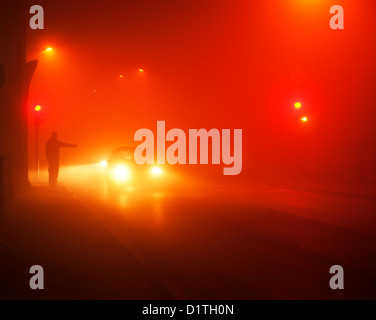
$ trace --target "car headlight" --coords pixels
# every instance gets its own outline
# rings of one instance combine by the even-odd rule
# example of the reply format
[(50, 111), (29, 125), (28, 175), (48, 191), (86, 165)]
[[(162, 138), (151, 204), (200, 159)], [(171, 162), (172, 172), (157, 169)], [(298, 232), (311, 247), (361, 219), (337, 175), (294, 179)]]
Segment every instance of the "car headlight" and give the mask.
[(131, 174), (130, 170), (127, 166), (121, 165), (117, 165), (112, 169), (111, 174), (112, 179), (118, 182), (125, 182), (129, 180), (131, 176)]
[(161, 168), (157, 166), (153, 166), (155, 167), (152, 167), (150, 171), (152, 175), (158, 177), (156, 176), (160, 176), (163, 172)]

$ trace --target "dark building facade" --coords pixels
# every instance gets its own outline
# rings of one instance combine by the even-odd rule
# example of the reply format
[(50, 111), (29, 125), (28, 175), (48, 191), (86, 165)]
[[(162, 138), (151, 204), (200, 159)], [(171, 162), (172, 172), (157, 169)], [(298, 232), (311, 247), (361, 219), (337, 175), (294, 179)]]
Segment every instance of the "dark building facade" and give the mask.
[(27, 96), (28, 88), (36, 63), (31, 64), (26, 62), (26, 31), (29, 16), (26, 1), (2, 0), (0, 3), (0, 171), (0, 199), (3, 212), (4, 210), (4, 201), (10, 200), (15, 194), (19, 193), (28, 188), (27, 135)]

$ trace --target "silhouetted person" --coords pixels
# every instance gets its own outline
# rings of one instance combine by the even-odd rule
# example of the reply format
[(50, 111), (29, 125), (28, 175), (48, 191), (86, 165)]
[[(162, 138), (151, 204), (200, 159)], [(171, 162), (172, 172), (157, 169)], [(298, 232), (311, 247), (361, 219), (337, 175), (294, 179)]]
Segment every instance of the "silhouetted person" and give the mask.
[(57, 139), (57, 134), (55, 131), (47, 142), (45, 150), (46, 154), (46, 158), (48, 162), (49, 180), (50, 187), (51, 186), (56, 186), (59, 172), (59, 168), (60, 148), (62, 147), (66, 147), (73, 148), (78, 146), (75, 144), (71, 144), (63, 143), (58, 140)]

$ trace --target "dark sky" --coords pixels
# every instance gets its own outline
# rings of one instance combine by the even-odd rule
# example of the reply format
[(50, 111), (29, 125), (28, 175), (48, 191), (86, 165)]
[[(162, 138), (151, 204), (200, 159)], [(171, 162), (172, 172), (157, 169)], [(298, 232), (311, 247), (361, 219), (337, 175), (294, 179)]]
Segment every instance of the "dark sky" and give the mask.
[[(141, 128), (156, 129), (156, 120), (166, 120), (167, 129), (180, 128), (187, 131), (191, 128), (241, 128), (244, 132), (244, 175), (256, 172), (271, 172), (294, 166), (302, 161), (314, 162), (328, 150), (347, 152), (360, 148), (369, 149), (375, 144), (373, 79), (375, 72), (374, 17), (376, 4), (370, 0), (355, 1), (341, 0), (273, 0), (251, 1), (247, 0), (185, 1), (170, 0), (150, 1), (50, 1), (38, 1), (45, 8), (45, 31), (28, 31), (28, 59), (39, 59), (39, 64), (30, 89), (30, 113), (36, 104), (42, 104), (47, 119), (41, 128), (42, 138), (46, 141), (52, 131), (58, 131), (62, 141), (79, 143), (79, 149), (63, 157), (66, 164), (100, 162), (113, 148), (132, 143), (134, 131)], [(345, 7), (345, 30), (335, 32), (329, 28), (329, 7), (339, 3)], [(302, 102), (304, 109), (297, 111), (292, 107), (295, 101)], [(303, 113), (310, 119), (303, 125), (299, 119)], [(50, 53), (40, 51), (51, 45), (55, 50)], [(32, 152), (33, 138), (31, 125), (30, 146)]]

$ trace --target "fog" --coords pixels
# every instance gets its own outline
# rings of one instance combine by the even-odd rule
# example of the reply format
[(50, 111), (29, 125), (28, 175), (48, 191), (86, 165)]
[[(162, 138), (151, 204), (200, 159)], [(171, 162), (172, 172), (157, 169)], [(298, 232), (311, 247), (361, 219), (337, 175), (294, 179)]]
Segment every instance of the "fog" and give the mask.
[[(248, 1), (169, 1), (105, 2), (96, 0), (91, 2), (63, 1), (40, 1), (46, 12), (45, 30), (28, 31), (28, 59), (39, 59), (39, 64), (30, 88), (29, 103), (29, 163), (31, 169), (35, 169), (35, 135), (32, 121), (35, 105), (42, 105), (45, 120), (40, 128), (41, 168), (47, 167), (42, 148), (52, 132), (58, 131), (60, 141), (79, 144), (77, 149), (62, 151), (61, 164), (71, 166), (97, 163), (107, 158), (113, 149), (120, 146), (134, 145), (133, 136), (138, 129), (147, 128), (155, 132), (158, 119), (166, 121), (166, 129), (180, 128), (186, 132), (190, 129), (243, 129), (243, 167), (241, 175), (223, 178), (221, 165), (183, 166), (179, 169), (222, 182), (285, 179), (364, 180), (375, 178), (375, 129), (373, 124), (375, 99), (371, 87), (376, 65), (374, 61), (375, 47), (370, 39), (374, 31), (371, 15), (375, 5), (372, 1), (357, 3), (350, 1), (340, 1), (347, 9), (345, 30), (335, 31), (329, 28), (329, 4), (325, 1), (310, 2), (269, 0), (252, 4)], [(298, 111), (294, 107), (294, 102), (301, 102), (302, 106)], [(301, 122), (303, 116), (307, 116), (308, 122)], [(43, 51), (47, 47), (53, 47), (51, 51)]]

